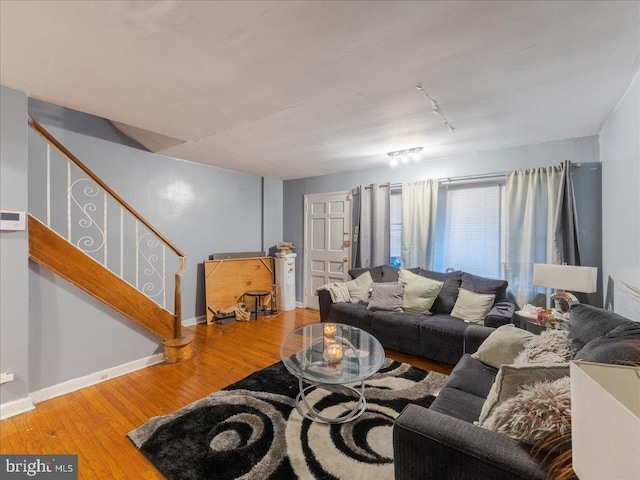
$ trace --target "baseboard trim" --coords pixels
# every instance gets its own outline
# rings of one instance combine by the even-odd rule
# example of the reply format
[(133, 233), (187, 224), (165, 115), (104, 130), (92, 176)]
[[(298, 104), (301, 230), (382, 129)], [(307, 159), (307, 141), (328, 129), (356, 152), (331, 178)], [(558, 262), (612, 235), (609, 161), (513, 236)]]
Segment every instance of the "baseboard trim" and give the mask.
[(189, 327), (197, 324), (206, 323), (206, 315), (201, 315), (199, 316), (193, 317), (182, 321), (182, 326), (187, 327)]
[(10, 402), (5, 403), (0, 405), (0, 421), (10, 417), (35, 409), (35, 407), (31, 397), (26, 397), (21, 399)]
[(160, 363), (164, 362), (164, 353), (160, 353), (100, 371), (81, 377), (73, 379), (29, 393), (34, 404), (85, 388), (102, 382), (117, 377)]
[(296, 307), (299, 308), (305, 308), (305, 304), (302, 302), (300, 302), (296, 301)]

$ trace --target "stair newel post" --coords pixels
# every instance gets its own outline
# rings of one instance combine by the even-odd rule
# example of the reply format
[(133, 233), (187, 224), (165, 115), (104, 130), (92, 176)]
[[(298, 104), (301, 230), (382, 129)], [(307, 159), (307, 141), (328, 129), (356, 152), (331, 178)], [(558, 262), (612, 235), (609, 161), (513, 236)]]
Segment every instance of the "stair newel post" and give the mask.
[(178, 271), (175, 275), (175, 286), (174, 309), (175, 314), (174, 331), (174, 338), (181, 338), (182, 332), (182, 322), (181, 299), (181, 279), (183, 275), (184, 271), (186, 267), (186, 261), (185, 257), (180, 256), (179, 259), (179, 266)]

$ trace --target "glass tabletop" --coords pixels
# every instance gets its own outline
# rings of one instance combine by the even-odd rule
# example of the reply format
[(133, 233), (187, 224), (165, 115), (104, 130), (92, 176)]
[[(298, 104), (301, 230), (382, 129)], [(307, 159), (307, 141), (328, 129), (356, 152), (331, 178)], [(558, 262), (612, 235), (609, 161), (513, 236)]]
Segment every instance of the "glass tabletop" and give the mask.
[(280, 350), (282, 360), (287, 369), (296, 376), (313, 383), (334, 384), (345, 384), (360, 381), (369, 377), (379, 370), (385, 358), (384, 350), (379, 341), (369, 333), (356, 327), (337, 323), (317, 323), (298, 328), (289, 334), (285, 339)]

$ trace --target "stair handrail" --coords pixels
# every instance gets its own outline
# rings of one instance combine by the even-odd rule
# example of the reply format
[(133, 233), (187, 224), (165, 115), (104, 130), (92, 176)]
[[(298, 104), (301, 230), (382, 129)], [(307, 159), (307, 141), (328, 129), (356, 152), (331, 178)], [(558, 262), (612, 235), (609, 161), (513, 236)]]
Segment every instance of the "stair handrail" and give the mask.
[(175, 275), (174, 308), (174, 316), (176, 320), (174, 326), (174, 338), (180, 338), (182, 321), (181, 316), (181, 279), (184, 273), (186, 266), (186, 255), (170, 241), (119, 195), (114, 191), (90, 169), (35, 120), (31, 116), (28, 120), (28, 125), (41, 135), (52, 145), (86, 174), (141, 223), (147, 227), (150, 231), (178, 256), (179, 263), (177, 271)]

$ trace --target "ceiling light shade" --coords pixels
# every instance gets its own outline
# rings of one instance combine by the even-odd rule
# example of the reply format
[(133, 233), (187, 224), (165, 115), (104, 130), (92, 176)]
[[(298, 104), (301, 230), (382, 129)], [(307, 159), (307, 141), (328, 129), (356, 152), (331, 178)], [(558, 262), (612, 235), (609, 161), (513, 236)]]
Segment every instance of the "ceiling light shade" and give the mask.
[(407, 154), (403, 154), (401, 157), (401, 159), (402, 163), (407, 164), (409, 160), (409, 156)]
[(412, 160), (416, 162), (420, 160), (421, 158), (420, 149), (413, 152)]
[(597, 267), (591, 267), (548, 264), (534, 264), (533, 284), (537, 286), (586, 293), (594, 293), (597, 289)]
[(398, 165), (398, 161), (396, 156), (392, 156), (391, 159), (390, 164), (393, 168), (394, 167)]

